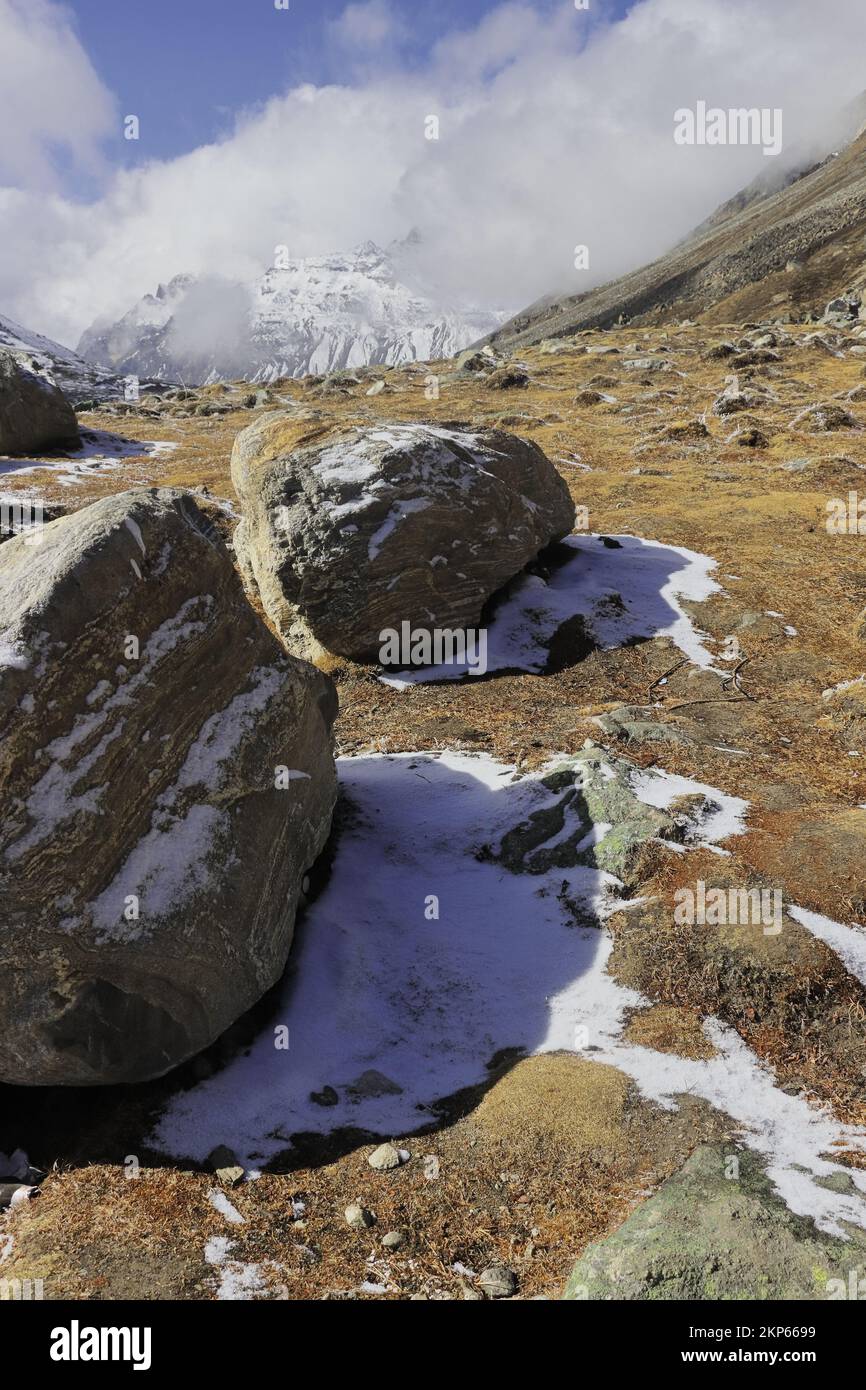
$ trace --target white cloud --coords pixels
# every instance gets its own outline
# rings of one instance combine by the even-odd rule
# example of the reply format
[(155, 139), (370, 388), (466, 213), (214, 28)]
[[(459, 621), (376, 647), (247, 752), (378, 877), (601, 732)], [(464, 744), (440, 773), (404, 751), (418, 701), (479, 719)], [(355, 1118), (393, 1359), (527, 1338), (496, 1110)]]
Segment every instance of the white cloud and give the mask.
[[(236, 354), (234, 370), (239, 374), (243, 372), (247, 349), (249, 302), (248, 294), (241, 285), (227, 283), (218, 277), (204, 277), (191, 286), (174, 311), (168, 342), (169, 351), (176, 359), (202, 365), (201, 376), (206, 376), (209, 369), (207, 364), (215, 343), (231, 344)], [(227, 353), (223, 356), (230, 361)]]
[(364, 0), (364, 3), (350, 3), (338, 19), (328, 24), (331, 38), (346, 48), (374, 49), (397, 39), (403, 35), (405, 27), (389, 0)]
[[(323, 254), (371, 238), (384, 243), (417, 225), (426, 237), (424, 268), (430, 276), (483, 302), (519, 307), (551, 289), (584, 289), (658, 255), (770, 162), (755, 148), (684, 148), (673, 143), (673, 112), (702, 98), (714, 105), (783, 107), (786, 144), (812, 137), (831, 111), (861, 90), (866, 8), (846, 0), (786, 0), (781, 21), (778, 0), (643, 0), (624, 21), (606, 25), (567, 4), (545, 13), (526, 4), (502, 4), (476, 27), (443, 36), (424, 67), (356, 72), (350, 85), (296, 88), (242, 118), (228, 138), (180, 157), (116, 175), (100, 202), (82, 206), (62, 197), (0, 190), (0, 311), (71, 343), (96, 315), (118, 315), (143, 293), (180, 272), (232, 279), (258, 276), (282, 243), (294, 254)], [(395, 12), (377, 1), (349, 7), (340, 20), (343, 38), (354, 32), (359, 50)], [(589, 245), (591, 276), (573, 270), (574, 246)], [(440, 116), (440, 140), (425, 140), (424, 121), (430, 113)], [(91, 78), (78, 67), (82, 89), (91, 92)]]
[(116, 119), (114, 100), (98, 77), (77, 38), (65, 9), (46, 0), (0, 0), (0, 183), (37, 189), (57, 187), (56, 156), (59, 149), (69, 162), (83, 170), (100, 167), (99, 145)]

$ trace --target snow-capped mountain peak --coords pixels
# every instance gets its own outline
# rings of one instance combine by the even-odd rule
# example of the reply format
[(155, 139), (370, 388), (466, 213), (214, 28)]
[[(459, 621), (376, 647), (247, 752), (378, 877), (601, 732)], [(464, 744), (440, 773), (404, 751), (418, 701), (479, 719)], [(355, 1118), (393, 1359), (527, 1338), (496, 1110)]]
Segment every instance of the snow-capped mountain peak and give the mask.
[(243, 377), (254, 382), (380, 364), (449, 357), (496, 327), (505, 315), (445, 303), (411, 273), (411, 252), (418, 243), (417, 233), (385, 249), (368, 240), (348, 252), (316, 257), (286, 258), (249, 285), (181, 274), (144, 297), (114, 324), (96, 323), (82, 336), (78, 350), (89, 360), (122, 373), (195, 383)]

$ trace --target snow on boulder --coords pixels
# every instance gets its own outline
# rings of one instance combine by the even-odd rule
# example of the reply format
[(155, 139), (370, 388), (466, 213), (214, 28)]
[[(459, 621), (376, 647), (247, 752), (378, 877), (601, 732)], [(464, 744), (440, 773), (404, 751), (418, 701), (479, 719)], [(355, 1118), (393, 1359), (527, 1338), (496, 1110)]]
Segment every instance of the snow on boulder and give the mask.
[(239, 434), (232, 454), (232, 475), (244, 513), (234, 541), (243, 572), (289, 649), (314, 657), (323, 650), (360, 660), (376, 660), (386, 632), (409, 622), (413, 629), (464, 629), (478, 625), (484, 602), (550, 543), (571, 532), (576, 512), (565, 483), (539, 446), (502, 431), (439, 427), (431, 424), (392, 424), (347, 430), (296, 450), (286, 416), (274, 412)]
[(0, 898), (0, 1081), (23, 1084), (94, 1084), (138, 1081), (163, 1073), (210, 1043), (279, 979), (286, 961), (305, 873), (326, 841), (337, 789), (330, 734), (337, 701), (332, 683), (314, 668), (287, 655), (248, 604), (224, 544), (186, 493), (151, 488), (107, 498), (46, 525), (39, 546), (17, 536), (0, 547)]
[(78, 437), (78, 430), (75, 413), (63, 393), (47, 376), (29, 368), (8, 351), (0, 349), (0, 456), (32, 453), (43, 447)]

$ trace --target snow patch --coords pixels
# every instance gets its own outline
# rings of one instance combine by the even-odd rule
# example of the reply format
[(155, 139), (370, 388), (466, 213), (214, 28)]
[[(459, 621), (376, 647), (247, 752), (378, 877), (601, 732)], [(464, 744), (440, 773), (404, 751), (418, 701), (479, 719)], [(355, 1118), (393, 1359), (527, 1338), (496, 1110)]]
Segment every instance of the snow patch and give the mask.
[(231, 1224), (243, 1224), (245, 1219), (227, 1197), (225, 1193), (218, 1189), (210, 1189), (207, 1195), (212, 1206)]
[[(218, 1143), (230, 1143), (242, 1162), (262, 1162), (291, 1146), (293, 1134), (355, 1126), (388, 1137), (414, 1130), (434, 1117), (433, 1103), (485, 1078), (488, 1060), (506, 1046), (527, 1054), (595, 1049), (586, 1056), (619, 1067), (634, 1079), (646, 1097), (671, 1109), (681, 1093), (700, 1096), (725, 1110), (740, 1125), (744, 1141), (765, 1156), (772, 1181), (790, 1207), (838, 1234), (844, 1220), (866, 1227), (866, 1200), (818, 1187), (813, 1179), (843, 1171), (866, 1193), (866, 1172), (846, 1169), (824, 1157), (837, 1144), (866, 1151), (866, 1132), (838, 1123), (829, 1112), (785, 1093), (736, 1033), (711, 1018), (704, 1027), (718, 1054), (704, 1062), (675, 1057), (623, 1041), (626, 1012), (648, 1001), (616, 982), (606, 970), (613, 944), (602, 923), (620, 904), (614, 876), (587, 864), (536, 874), (513, 874), (495, 857), (501, 836), (535, 812), (558, 804), (558, 793), (487, 755), (445, 753), (358, 757), (338, 760), (342, 791), (355, 813), (338, 841), (329, 883), (313, 904), (296, 941), (279, 1012), (293, 1039), (290, 1068), (267, 1033), (219, 1074), (171, 1098), (152, 1141), (167, 1153), (202, 1158)], [(742, 833), (746, 803), (705, 785), (659, 774), (638, 774), (634, 785), (652, 805), (669, 805), (676, 795), (704, 796), (708, 803), (695, 844)], [(374, 1068), (392, 1083), (374, 1095), (355, 1083)], [(601, 928), (576, 924), (567, 903), (577, 903)], [(322, 1107), (311, 1098), (329, 1085), (336, 1091), (338, 1104)]]
[[(550, 642), (563, 623), (580, 614), (601, 648), (610, 649), (640, 638), (668, 637), (691, 662), (704, 669), (714, 670), (714, 659), (704, 643), (706, 635), (697, 629), (683, 608), (682, 601), (702, 602), (722, 590), (712, 575), (717, 561), (698, 552), (626, 535), (611, 537), (573, 535), (561, 543), (572, 553), (546, 580), (536, 575), (522, 575), (498, 605), (488, 625), (488, 672), (514, 670), (541, 673), (547, 664)], [(400, 690), (419, 683), (460, 679), (472, 672), (467, 665), (453, 664), (379, 677), (384, 683)]]
[(849, 973), (866, 986), (866, 928), (859, 924), (844, 925), (817, 913), (792, 905), (787, 905), (788, 914), (826, 944), (836, 953)]

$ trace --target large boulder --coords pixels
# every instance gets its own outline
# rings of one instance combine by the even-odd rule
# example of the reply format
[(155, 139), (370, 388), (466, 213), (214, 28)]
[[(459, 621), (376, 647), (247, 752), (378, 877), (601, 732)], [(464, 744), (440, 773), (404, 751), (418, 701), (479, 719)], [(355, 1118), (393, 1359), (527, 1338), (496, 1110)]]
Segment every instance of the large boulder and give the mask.
[(399, 630), (406, 620), (416, 629), (477, 627), (484, 602), (543, 548), (573, 529), (575, 511), (566, 484), (539, 447), (505, 432), (400, 423), (351, 429), (296, 450), (292, 443), (292, 422), (274, 412), (239, 434), (232, 454), (232, 476), (244, 511), (234, 544), (248, 583), (258, 591), (264, 608), (290, 650), (316, 657), (322, 649), (358, 660), (376, 660), (384, 629)]
[[(866, 1259), (866, 1232), (848, 1223), (846, 1240), (819, 1230), (811, 1219), (792, 1213), (775, 1190), (758, 1155), (746, 1150), (739, 1151), (728, 1143), (699, 1146), (679, 1172), (667, 1180), (650, 1199), (642, 1203), (614, 1233), (586, 1248), (573, 1270), (564, 1294), (565, 1299), (648, 1301), (830, 1300), (850, 1297), (851, 1272), (855, 1270), (855, 1288)], [(821, 1180), (834, 1191), (857, 1193), (852, 1180), (839, 1172)]]
[(328, 677), (287, 654), (250, 607), (223, 543), (187, 494), (152, 488), (108, 498), (46, 525), (38, 547), (17, 536), (0, 546), (0, 800), (4, 809), (0, 834), (0, 1081), (31, 1084), (90, 1084), (135, 1081), (159, 1075), (210, 1043), (278, 979), (285, 965), (304, 876), (326, 840), (337, 789), (330, 737), (337, 697)]
[(78, 430), (75, 412), (61, 390), (46, 376), (25, 366), (11, 352), (0, 350), (0, 454), (9, 456), (32, 453), (43, 447), (77, 439)]
[(857, 321), (860, 314), (862, 301), (860, 294), (853, 292), (832, 299), (828, 304), (822, 317), (822, 321), (838, 327), (849, 327)]

